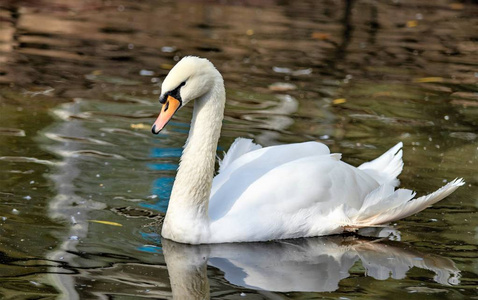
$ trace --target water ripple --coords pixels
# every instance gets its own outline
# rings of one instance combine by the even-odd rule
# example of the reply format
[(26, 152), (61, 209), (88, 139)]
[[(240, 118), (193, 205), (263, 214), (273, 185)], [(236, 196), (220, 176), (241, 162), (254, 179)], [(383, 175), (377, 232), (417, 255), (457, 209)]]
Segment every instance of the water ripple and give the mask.
[(25, 131), (21, 129), (13, 128), (0, 128), (0, 135), (11, 136), (17, 136), (22, 137), (26, 136)]
[(123, 156), (116, 154), (109, 153), (103, 152), (96, 150), (84, 150), (68, 151), (64, 150), (66, 151), (57, 151), (58, 154), (60, 154), (65, 157), (87, 157), (106, 158), (110, 158), (122, 160), (126, 160)]
[(53, 166), (55, 165), (58, 165), (59, 163), (52, 161), (39, 159), (32, 157), (12, 156), (1, 156), (0, 159), (0, 161), (15, 162), (19, 162), (24, 163), (22, 162), (30, 163), (34, 163)]
[(65, 136), (57, 134), (51, 133), (45, 133), (45, 136), (53, 140), (63, 142), (76, 142), (88, 144), (108, 145), (110, 146), (114, 144), (108, 142), (97, 139), (86, 137), (79, 137)]

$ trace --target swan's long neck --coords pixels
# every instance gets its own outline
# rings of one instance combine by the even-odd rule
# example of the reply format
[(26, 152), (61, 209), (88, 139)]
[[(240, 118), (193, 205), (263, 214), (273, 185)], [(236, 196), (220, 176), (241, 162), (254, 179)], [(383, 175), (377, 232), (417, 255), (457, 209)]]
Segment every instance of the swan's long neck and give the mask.
[(207, 93), (195, 101), (190, 132), (182, 155), (180, 164), (173, 188), (166, 217), (163, 225), (162, 236), (176, 241), (188, 243), (199, 243), (207, 238), (209, 231), (208, 203), (210, 195), (215, 164), (216, 151), (221, 129), (225, 103), (225, 91), (222, 77), (218, 74), (212, 89)]

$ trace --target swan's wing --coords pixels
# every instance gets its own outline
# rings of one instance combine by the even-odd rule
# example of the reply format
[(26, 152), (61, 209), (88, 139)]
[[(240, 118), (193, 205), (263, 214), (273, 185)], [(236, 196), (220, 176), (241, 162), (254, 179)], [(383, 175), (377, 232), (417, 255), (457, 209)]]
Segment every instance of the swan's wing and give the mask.
[(365, 173), (343, 162), (336, 160), (335, 155), (319, 155), (294, 160), (271, 170), (253, 183), (242, 192), (240, 202), (234, 204), (239, 209), (243, 204), (245, 210), (247, 206), (256, 206), (263, 205), (272, 209), (278, 209), (285, 213), (294, 213), (302, 209), (309, 209), (318, 204), (324, 213), (331, 211), (340, 205), (346, 203), (353, 207), (360, 208), (364, 199), (368, 193), (377, 187), (378, 183)]
[(237, 138), (230, 147), (222, 160), (219, 160), (219, 174), (230, 165), (234, 161), (238, 158), (247, 153), (259, 149), (263, 146), (253, 143), (252, 139), (241, 138)]
[[(341, 232), (343, 225), (347, 223), (343, 213), (332, 214), (346, 203), (357, 210), (362, 206), (363, 200), (369, 192), (378, 187), (378, 183), (364, 172), (338, 160), (336, 156), (331, 154), (310, 156), (290, 161), (263, 172), (254, 168), (239, 168), (230, 174), (227, 182), (220, 186), (212, 196), (209, 207), (209, 215), (212, 221), (211, 225), (212, 239), (227, 241), (263, 240), (322, 235)], [(263, 158), (267, 161), (269, 157)]]
[(253, 149), (257, 147), (250, 140), (244, 139), (237, 139), (231, 147), (231, 149), (227, 154), (222, 163), (219, 174), (214, 178), (211, 193), (211, 201), (213, 202), (219, 197), (213, 197), (216, 193), (224, 184), (231, 183), (231, 174), (238, 172), (246, 172), (248, 177), (244, 179), (252, 183), (254, 178), (258, 178), (272, 169), (285, 163), (301, 158), (316, 155), (327, 155), (331, 153), (326, 145), (316, 142), (307, 142), (294, 144), (280, 145), (263, 148)]
[(357, 168), (361, 169), (381, 184), (389, 183), (396, 187), (399, 185), (399, 181), (397, 178), (403, 169), (402, 152), (403, 143), (399, 141), (399, 143), (390, 149), (379, 157), (372, 161), (364, 163)]
[(430, 206), (446, 197), (455, 191), (459, 187), (465, 184), (464, 180), (461, 178), (459, 179), (455, 179), (431, 194), (414, 199), (411, 199), (416, 195), (413, 191), (405, 189), (399, 189), (381, 197), (376, 197), (379, 193), (376, 195), (371, 195), (370, 199), (372, 200), (376, 198), (375, 201), (366, 202), (360, 211), (351, 219), (355, 220), (357, 227), (364, 226), (369, 226), (383, 224), (410, 216)]

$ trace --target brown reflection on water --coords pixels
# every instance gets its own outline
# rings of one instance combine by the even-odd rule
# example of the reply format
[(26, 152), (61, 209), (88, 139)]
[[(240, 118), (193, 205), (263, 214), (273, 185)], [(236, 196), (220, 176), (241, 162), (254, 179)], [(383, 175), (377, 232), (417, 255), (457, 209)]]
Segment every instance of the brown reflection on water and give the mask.
[[(149, 126), (159, 109), (157, 102), (161, 81), (175, 62), (184, 55), (202, 55), (213, 61), (225, 78), (228, 100), (220, 147), (225, 150), (237, 136), (250, 137), (264, 145), (320, 139), (351, 163), (357, 165), (378, 155), (401, 139), (405, 145), (405, 170), (400, 178), (405, 186), (423, 193), (436, 189), (446, 180), (464, 176), (468, 184), (446, 200), (416, 216), (397, 222), (404, 242), (420, 251), (440, 254), (453, 261), (462, 274), (460, 286), (445, 286), (426, 271), (411, 269), (404, 279), (376, 281), (365, 273), (359, 262), (350, 269), (352, 276), (341, 281), (336, 292), (318, 295), (330, 297), (372, 297), (401, 298), (413, 293), (435, 299), (471, 296), (476, 285), (476, 252), (477, 138), (478, 48), (476, 35), (478, 8), (475, 1), (333, 1), (96, 1), (25, 0), (0, 2), (0, 264), (6, 271), (1, 278), (1, 296), (13, 298), (25, 294), (46, 297), (59, 294), (70, 297), (104, 297), (109, 294), (167, 298), (172, 296), (166, 268), (157, 235), (149, 235), (142, 226), (163, 210), (187, 130), (191, 109), (183, 109), (162, 137), (154, 138), (149, 133)], [(212, 297), (240, 296), (241, 292), (261, 298), (285, 297), (286, 293), (260, 292), (227, 282), (219, 269), (209, 267), (207, 271)], [(117, 222), (121, 227), (92, 222), (92, 220)], [(312, 296), (306, 293), (295, 293), (286, 297), (300, 298)]]
[[(383, 3), (371, 1), (347, 1), (287, 2), (277, 6), (242, 7), (237, 5), (203, 4), (199, 2), (180, 1), (171, 3), (155, 1), (145, 3), (122, 1), (91, 1), (80, 4), (76, 1), (47, 1), (15, 2), (8, 3), (2, 12), (5, 25), (1, 32), (7, 69), (1, 81), (17, 83), (38, 81), (51, 84), (51, 79), (76, 79), (79, 83), (85, 79), (70, 76), (87, 74), (95, 70), (114, 70), (116, 75), (133, 75), (138, 78), (137, 70), (148, 67), (163, 74), (160, 67), (170, 64), (173, 56), (208, 53), (214, 61), (222, 61), (227, 83), (236, 82), (227, 76), (251, 73), (254, 79), (265, 74), (281, 79), (281, 75), (272, 72), (271, 66), (302, 68), (316, 67), (320, 73), (332, 74), (339, 72), (364, 75), (377, 78), (390, 76), (400, 80), (411, 75), (404, 70), (420, 70), (415, 76), (425, 75), (444, 76), (446, 81), (453, 79), (461, 83), (475, 83), (473, 55), (476, 51), (472, 15), (477, 12), (474, 5), (453, 6), (447, 1), (440, 1), (433, 6), (422, 3)], [(401, 67), (402, 71), (393, 70), (394, 67)]]

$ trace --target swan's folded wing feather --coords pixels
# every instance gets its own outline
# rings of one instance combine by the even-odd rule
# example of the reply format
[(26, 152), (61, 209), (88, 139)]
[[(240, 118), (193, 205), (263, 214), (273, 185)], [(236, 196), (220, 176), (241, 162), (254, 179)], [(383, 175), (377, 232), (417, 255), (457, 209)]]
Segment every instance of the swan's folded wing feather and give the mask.
[(258, 149), (262, 148), (262, 146), (253, 142), (252, 139), (241, 138), (237, 138), (230, 147), (222, 160), (219, 160), (219, 174), (230, 165), (234, 161), (238, 158), (247, 153)]
[[(306, 142), (302, 143), (272, 146), (248, 151), (242, 150), (234, 150), (227, 162), (222, 164), (219, 174), (213, 180), (210, 199), (210, 205), (214, 206), (216, 201), (222, 202), (222, 199), (227, 199), (231, 197), (229, 191), (237, 191), (253, 182), (256, 179), (278, 166), (297, 159), (317, 155), (327, 155), (331, 153), (326, 145), (316, 142)], [(237, 145), (238, 149), (247, 148), (247, 144), (251, 143), (249, 139), (249, 142), (243, 141), (239, 141)], [(233, 181), (231, 176), (238, 173), (247, 175), (235, 176)], [(216, 194), (219, 190), (226, 191), (220, 195)], [(254, 146), (249, 146), (250, 150)], [(240, 157), (238, 153), (243, 153)]]
[(287, 214), (292, 214), (303, 209), (313, 209), (315, 205), (323, 214), (318, 215), (324, 216), (338, 206), (345, 203), (358, 209), (362, 206), (363, 200), (370, 191), (378, 187), (378, 183), (365, 173), (341, 161), (337, 161), (335, 155), (328, 155), (312, 156), (295, 160), (274, 168), (256, 180), (242, 191), (240, 202), (235, 203), (235, 209), (250, 210), (261, 205)]
[[(401, 198), (407, 201), (402, 201), (401, 205), (396, 200), (394, 204), (398, 204), (400, 205), (383, 205), (382, 209), (379, 210), (367, 209), (369, 211), (367, 214), (359, 215), (357, 219), (358, 225), (367, 226), (371, 226), (377, 224), (383, 224), (407, 217), (421, 211), (444, 198), (454, 192), (458, 187), (463, 185), (465, 182), (461, 179), (456, 179), (450, 182), (433, 193), (411, 200), (406, 200), (409, 196), (414, 196), (410, 190), (399, 189), (394, 192), (398, 198)], [(387, 204), (385, 200), (383, 204)]]
[(401, 149), (404, 143), (400, 142), (379, 157), (369, 162), (364, 163), (357, 168), (367, 173), (377, 181), (381, 184), (390, 183), (396, 188), (399, 184), (398, 175), (402, 172), (403, 166), (402, 156), (403, 154)]

